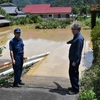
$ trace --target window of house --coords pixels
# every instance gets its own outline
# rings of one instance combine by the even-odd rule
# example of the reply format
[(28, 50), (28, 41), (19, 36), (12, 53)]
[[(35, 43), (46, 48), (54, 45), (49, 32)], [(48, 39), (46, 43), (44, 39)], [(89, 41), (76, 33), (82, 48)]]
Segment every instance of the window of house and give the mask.
[(66, 14), (66, 18), (69, 18), (69, 14)]
[(52, 17), (51, 13), (50, 15), (49, 13), (49, 17)]
[(43, 19), (43, 15), (39, 15), (42, 17)]
[(62, 14), (62, 18), (66, 18), (66, 14)]
[(61, 18), (61, 14), (58, 14), (58, 18)]
[(44, 13), (43, 18), (47, 18), (47, 15), (45, 14)]
[(54, 18), (58, 18), (58, 14), (54, 14)]

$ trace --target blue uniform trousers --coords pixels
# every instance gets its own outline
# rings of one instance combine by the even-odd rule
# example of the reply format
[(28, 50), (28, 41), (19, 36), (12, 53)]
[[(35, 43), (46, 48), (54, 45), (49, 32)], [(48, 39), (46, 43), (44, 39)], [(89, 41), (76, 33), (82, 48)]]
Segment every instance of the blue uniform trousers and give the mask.
[(79, 92), (79, 70), (78, 72), (80, 62), (75, 65), (77, 66), (72, 66), (72, 63), (74, 62), (70, 61), (69, 71), (69, 75), (71, 84), (74, 91)]
[(21, 82), (21, 78), (23, 66), (23, 54), (17, 54), (14, 56), (15, 62), (15, 64), (13, 64), (14, 76), (14, 85), (16, 85)]

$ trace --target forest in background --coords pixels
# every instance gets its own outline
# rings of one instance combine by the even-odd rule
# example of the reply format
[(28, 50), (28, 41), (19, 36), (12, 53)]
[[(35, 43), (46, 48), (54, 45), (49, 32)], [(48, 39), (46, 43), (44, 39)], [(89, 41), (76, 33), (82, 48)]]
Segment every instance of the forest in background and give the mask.
[(28, 4), (51, 4), (51, 6), (53, 6), (60, 7), (58, 6), (62, 7), (67, 6), (72, 6), (81, 7), (82, 5), (86, 5), (87, 4), (88, 5), (95, 4), (99, 1), (97, 0), (0, 0), (0, 3), (9, 2), (11, 2), (15, 4), (20, 7), (24, 7)]
[(53, 6), (70, 6), (74, 5), (78, 7), (86, 4), (87, 2), (88, 4), (88, 5), (97, 3), (98, 0), (12, 0), (12, 2), (19, 6), (23, 7), (24, 6), (27, 4), (41, 4), (45, 3), (45, 4), (49, 3)]
[(86, 8), (89, 14), (91, 4), (97, 4), (98, 0), (0, 0), (0, 3), (9, 2), (11, 2), (15, 4), (20, 8), (22, 9), (28, 4), (51, 4), (52, 7), (66, 7), (71, 6), (72, 8), (73, 13), (76, 14), (86, 14)]

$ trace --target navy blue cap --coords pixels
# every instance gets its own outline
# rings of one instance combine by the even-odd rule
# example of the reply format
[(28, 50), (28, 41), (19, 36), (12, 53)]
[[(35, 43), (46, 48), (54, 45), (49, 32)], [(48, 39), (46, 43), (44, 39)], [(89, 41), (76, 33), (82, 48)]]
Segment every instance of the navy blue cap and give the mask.
[(18, 28), (17, 27), (14, 31), (14, 33), (21, 33), (21, 30)]

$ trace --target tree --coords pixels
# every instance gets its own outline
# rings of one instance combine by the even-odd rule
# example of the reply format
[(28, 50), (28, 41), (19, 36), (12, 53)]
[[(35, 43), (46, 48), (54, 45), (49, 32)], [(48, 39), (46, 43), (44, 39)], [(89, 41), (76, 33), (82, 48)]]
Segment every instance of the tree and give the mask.
[(86, 6), (84, 4), (80, 9), (80, 14), (86, 14)]
[(73, 6), (72, 9), (73, 14), (78, 14), (79, 12), (79, 8), (78, 8), (75, 6)]
[(0, 4), (3, 3), (7, 2), (11, 2), (11, 4), (13, 0), (0, 0)]

